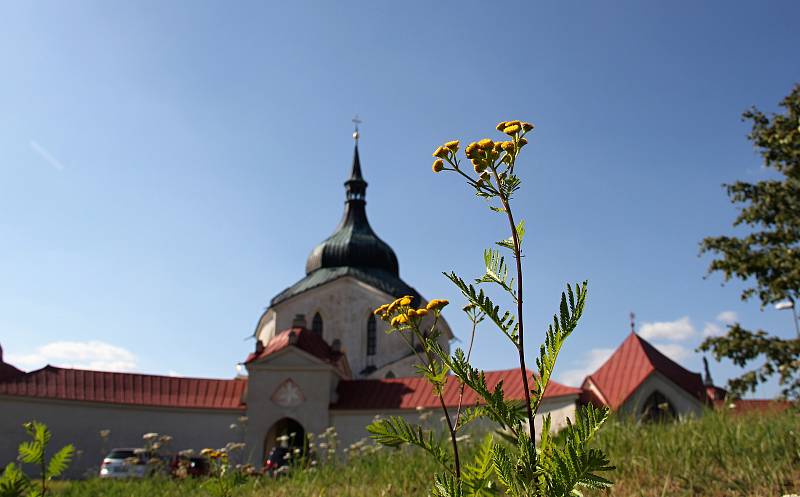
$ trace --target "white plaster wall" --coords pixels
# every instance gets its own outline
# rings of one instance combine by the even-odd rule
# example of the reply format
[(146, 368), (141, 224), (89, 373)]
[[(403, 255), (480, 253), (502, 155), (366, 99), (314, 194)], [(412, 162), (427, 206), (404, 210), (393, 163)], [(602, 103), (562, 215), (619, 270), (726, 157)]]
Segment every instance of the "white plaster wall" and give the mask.
[(620, 407), (619, 412), (629, 414), (633, 414), (637, 418), (640, 416), (642, 407), (647, 398), (656, 390), (660, 391), (670, 402), (679, 416), (701, 416), (704, 405), (696, 398), (692, 396), (660, 373), (654, 371)]
[[(67, 473), (67, 477), (76, 478), (85, 476), (90, 469), (97, 471), (103, 458), (112, 447), (139, 447), (143, 446), (142, 435), (150, 431), (173, 436), (171, 447), (177, 450), (191, 448), (197, 450), (207, 447), (219, 448), (232, 441), (239, 442), (243, 440), (241, 432), (234, 431), (229, 428), (245, 412), (236, 410), (214, 410), (153, 408), (72, 401), (59, 401), (0, 396), (0, 468), (17, 459), (17, 445), (28, 438), (21, 424), (33, 420), (44, 422), (54, 434), (50, 446), (53, 451), (71, 442), (81, 452), (74, 460)], [(111, 429), (107, 444), (103, 442), (98, 433), (104, 429)]]
[[(266, 344), (274, 334), (290, 328), (295, 315), (304, 314), (309, 328), (314, 316), (318, 311), (323, 320), (323, 338), (330, 344), (336, 339), (341, 341), (342, 348), (348, 359), (354, 377), (360, 377), (359, 373), (368, 365), (368, 360), (378, 369), (408, 355), (409, 348), (400, 336), (385, 334), (388, 325), (378, 318), (376, 324), (376, 354), (369, 359), (366, 354), (366, 342), (367, 320), (376, 307), (392, 301), (394, 297), (384, 293), (352, 277), (342, 277), (296, 296), (280, 303), (269, 310), (262, 319), (257, 337)], [(453, 335), (445, 319), (440, 319), (440, 327), (443, 333), (441, 344), (449, 352), (449, 337)], [(398, 370), (393, 370), (397, 376), (407, 376), (415, 374), (412, 365), (398, 366)]]

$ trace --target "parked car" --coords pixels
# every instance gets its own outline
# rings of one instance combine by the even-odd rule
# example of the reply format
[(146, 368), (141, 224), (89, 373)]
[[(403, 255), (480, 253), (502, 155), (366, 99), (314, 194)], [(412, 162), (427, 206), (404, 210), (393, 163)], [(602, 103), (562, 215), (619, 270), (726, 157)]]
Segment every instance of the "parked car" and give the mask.
[(171, 460), (170, 468), (173, 475), (177, 474), (181, 466), (186, 468), (186, 476), (196, 477), (209, 475), (210, 469), (210, 464), (207, 458), (200, 456), (195, 456), (187, 457), (179, 455)]
[(267, 475), (275, 475), (278, 469), (288, 465), (288, 457), (290, 449), (285, 447), (274, 447), (269, 454), (264, 462), (264, 470)]
[(99, 474), (99, 478), (143, 478), (147, 473), (147, 459), (143, 449), (137, 448), (115, 448), (103, 459)]

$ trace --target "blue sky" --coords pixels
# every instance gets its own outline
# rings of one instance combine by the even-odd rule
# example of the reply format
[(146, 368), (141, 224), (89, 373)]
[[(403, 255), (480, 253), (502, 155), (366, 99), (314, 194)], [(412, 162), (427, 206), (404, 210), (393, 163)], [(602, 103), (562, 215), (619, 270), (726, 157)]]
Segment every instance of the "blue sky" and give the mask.
[[(754, 181), (768, 176), (745, 136), (749, 127), (738, 117), (751, 104), (770, 111), (800, 78), (798, 2), (506, 2), (500, 9), (487, 2), (87, 2), (18, 2), (0, 4), (0, 341), (8, 358), (29, 369), (46, 362), (187, 375), (228, 377), (253, 346), (247, 339), (269, 298), (302, 277), (307, 252), (333, 230), (341, 213), (344, 181), (352, 158), (351, 119), (357, 112), (363, 118), (361, 147), (371, 225), (398, 253), (403, 278), (428, 297), (460, 298), (440, 272), (453, 269), (468, 277), (481, 271), (483, 247), (504, 236), (502, 220), (482, 206), (455, 178), (430, 174), (431, 151), (443, 141), (456, 138), (468, 141), (491, 135), (497, 120), (520, 118), (537, 124), (520, 171), (525, 184), (515, 208), (527, 222), (526, 310), (531, 352), (538, 343), (565, 283), (589, 279), (590, 297), (585, 319), (565, 350), (557, 373), (562, 380), (579, 378), (629, 333), (628, 313), (635, 310), (640, 330), (690, 369), (701, 370), (700, 356), (692, 352), (704, 334), (735, 316), (747, 326), (792, 336), (791, 314), (739, 301), (740, 284), (721, 285), (719, 276), (703, 279), (709, 258), (698, 258), (698, 243), (704, 236), (730, 233), (735, 211), (719, 185), (738, 179)], [(475, 361), (486, 369), (507, 367), (514, 353), (489, 326), (479, 331)], [(465, 321), (453, 310), (447, 315), (458, 336), (464, 338)], [(737, 369), (711, 362), (719, 383)], [(771, 396), (778, 390), (771, 384), (758, 393)]]

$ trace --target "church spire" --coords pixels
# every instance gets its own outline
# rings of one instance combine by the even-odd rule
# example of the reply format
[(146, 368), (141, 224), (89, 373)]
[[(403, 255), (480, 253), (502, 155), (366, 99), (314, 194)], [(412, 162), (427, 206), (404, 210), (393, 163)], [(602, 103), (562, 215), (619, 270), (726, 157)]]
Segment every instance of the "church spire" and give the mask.
[(706, 357), (704, 356), (703, 355), (704, 372), (704, 376), (703, 381), (705, 386), (709, 387), (710, 386), (714, 386), (713, 380), (711, 376), (709, 365)]
[(345, 182), (346, 196), (348, 202), (355, 200), (365, 201), (365, 195), (367, 184), (363, 177), (361, 169), (358, 145), (358, 141), (360, 136), (358, 126), (361, 122), (356, 115), (353, 120), (355, 127), (353, 134), (353, 138), (355, 143), (354, 148), (354, 153), (351, 173), (349, 179)]
[(359, 135), (358, 126), (360, 122), (357, 117), (352, 120), (356, 124), (353, 136), (355, 142), (352, 166), (349, 178), (344, 182), (346, 197), (344, 212), (340, 222), (332, 235), (312, 250), (306, 263), (306, 273), (309, 274), (318, 269), (344, 267), (358, 268), (382, 271), (394, 277), (399, 276), (397, 257), (392, 249), (374, 233), (367, 219), (365, 195), (368, 183), (363, 178), (359, 154), (358, 143)]

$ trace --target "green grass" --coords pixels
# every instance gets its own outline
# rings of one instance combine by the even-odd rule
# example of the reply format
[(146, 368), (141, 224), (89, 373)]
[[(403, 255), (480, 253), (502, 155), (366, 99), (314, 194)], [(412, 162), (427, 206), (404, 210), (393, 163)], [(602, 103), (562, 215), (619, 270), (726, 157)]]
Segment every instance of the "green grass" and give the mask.
[[(723, 413), (709, 413), (701, 418), (684, 422), (658, 425), (642, 425), (621, 421), (612, 421), (601, 430), (596, 443), (607, 451), (617, 468), (610, 476), (617, 483), (611, 492), (586, 493), (588, 495), (639, 496), (779, 496), (790, 493), (800, 493), (800, 413), (788, 412), (780, 414), (737, 416), (728, 416)], [(237, 495), (244, 497), (273, 497), (349, 496), (356, 497), (423, 496), (428, 494), (430, 475), (438, 468), (419, 451), (383, 449), (370, 456), (364, 456), (346, 465), (327, 465), (279, 479), (255, 479), (238, 489)], [(198, 480), (90, 481), (62, 482), (57, 485), (55, 495), (74, 497), (116, 497), (205, 496)]]

